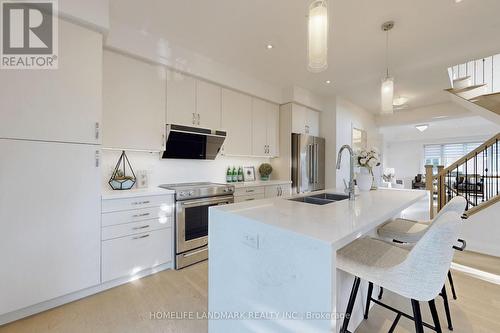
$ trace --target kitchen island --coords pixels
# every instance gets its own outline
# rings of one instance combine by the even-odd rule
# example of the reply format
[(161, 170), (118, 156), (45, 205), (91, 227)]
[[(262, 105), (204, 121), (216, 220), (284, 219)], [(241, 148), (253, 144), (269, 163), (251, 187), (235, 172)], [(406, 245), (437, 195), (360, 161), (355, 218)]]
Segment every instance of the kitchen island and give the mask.
[[(426, 196), (427, 191), (388, 189), (380, 189), (357, 195), (355, 201), (343, 200), (321, 205), (278, 198), (253, 201), (211, 208), (209, 226), (209, 322), (209, 333), (230, 332), (338, 332), (354, 277), (336, 269), (336, 251), (359, 237), (372, 234), (378, 226)], [(365, 285), (357, 300), (349, 329), (352, 333), (362, 319), (362, 310), (364, 303)], [(325, 193), (343, 193), (338, 190), (326, 190)]]

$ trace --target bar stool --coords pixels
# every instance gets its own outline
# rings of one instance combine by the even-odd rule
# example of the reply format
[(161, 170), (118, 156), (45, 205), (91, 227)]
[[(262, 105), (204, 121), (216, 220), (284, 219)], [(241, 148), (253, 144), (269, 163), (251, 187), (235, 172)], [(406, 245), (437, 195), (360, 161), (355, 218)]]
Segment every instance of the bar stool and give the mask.
[[(378, 233), (379, 237), (390, 240), (397, 243), (405, 243), (410, 245), (419, 241), (433, 222), (433, 221), (422, 222), (400, 218), (389, 221), (378, 228)], [(452, 200), (438, 213), (434, 219), (435, 220), (443, 214), (449, 211), (453, 211), (461, 215), (463, 214), (465, 207), (461, 202)], [(444, 285), (441, 294), (444, 304), (449, 329), (453, 331), (453, 328), (446, 290)], [(453, 298), (457, 299), (452, 275), (450, 270), (447, 275), (451, 287)], [(462, 243), (462, 247), (453, 246), (453, 248), (460, 251), (464, 250), (466, 244), (464, 240), (458, 239)], [(383, 290), (381, 287), (378, 299), (380, 300), (382, 297)]]
[[(394, 330), (401, 316), (414, 320), (416, 333), (423, 333), (423, 326), (433, 329), (438, 333), (442, 333), (434, 300), (439, 294), (446, 279), (453, 255), (452, 245), (458, 236), (460, 215), (452, 210), (439, 215), (414, 247), (409, 249), (377, 239), (369, 238), (358, 239), (337, 252), (337, 267), (355, 277), (353, 286), (342, 326), (341, 333), (347, 333), (349, 321), (351, 316), (361, 279), (369, 280), (369, 287), (365, 312), (365, 319), (367, 319), (369, 307), (372, 301), (397, 313), (397, 316), (391, 328), (390, 333)], [(413, 311), (413, 316), (406, 314), (372, 298), (373, 284), (381, 286), (411, 300)], [(419, 302), (428, 302), (434, 322), (434, 327), (422, 321)], [(465, 198), (457, 197), (452, 200), (465, 207)]]

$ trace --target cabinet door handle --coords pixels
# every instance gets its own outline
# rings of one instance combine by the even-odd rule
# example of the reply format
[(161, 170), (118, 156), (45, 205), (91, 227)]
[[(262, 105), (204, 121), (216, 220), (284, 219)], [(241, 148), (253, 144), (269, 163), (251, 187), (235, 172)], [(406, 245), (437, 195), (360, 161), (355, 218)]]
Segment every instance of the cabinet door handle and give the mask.
[(142, 217), (148, 216), (151, 214), (149, 213), (144, 213), (140, 214), (136, 214), (132, 216), (133, 218)]
[(256, 191), (254, 190), (246, 190), (246, 193), (250, 193)]
[(96, 122), (95, 125), (95, 139), (98, 140), (100, 136), (100, 126), (99, 122)]
[(132, 202), (131, 204), (134, 205), (138, 205), (147, 204), (151, 202), (149, 201), (140, 201), (136, 202)]
[(136, 230), (137, 230), (149, 228), (151, 226), (149, 225), (142, 225), (144, 226), (134, 227), (131, 229)]
[(200, 117), (201, 119), (200, 114), (197, 114), (197, 120), (198, 118), (197, 123), (199, 126), (200, 124)]
[(98, 168), (100, 165), (100, 154), (99, 150), (96, 150), (95, 153), (95, 166)]
[(147, 234), (145, 235), (134, 237), (131, 239), (134, 240), (146, 238), (150, 236), (151, 235)]
[(194, 113), (192, 113), (192, 124), (195, 125), (196, 123), (196, 114)]
[(249, 199), (245, 199), (245, 201), (252, 201), (256, 199), (254, 198), (247, 198)]

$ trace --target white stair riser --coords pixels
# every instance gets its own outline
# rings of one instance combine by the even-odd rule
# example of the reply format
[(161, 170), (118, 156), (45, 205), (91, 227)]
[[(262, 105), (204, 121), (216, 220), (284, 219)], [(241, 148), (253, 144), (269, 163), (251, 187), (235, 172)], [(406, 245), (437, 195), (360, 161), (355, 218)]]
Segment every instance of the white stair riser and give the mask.
[(470, 77), (463, 77), (465, 78), (460, 78), (453, 81), (453, 88), (456, 89), (463, 89), (469, 87), (473, 85), (472, 80)]
[(463, 92), (459, 93), (457, 93), (457, 95), (465, 99), (469, 100), (483, 95), (487, 93), (487, 86), (481, 86), (483, 87), (478, 87), (478, 88)]

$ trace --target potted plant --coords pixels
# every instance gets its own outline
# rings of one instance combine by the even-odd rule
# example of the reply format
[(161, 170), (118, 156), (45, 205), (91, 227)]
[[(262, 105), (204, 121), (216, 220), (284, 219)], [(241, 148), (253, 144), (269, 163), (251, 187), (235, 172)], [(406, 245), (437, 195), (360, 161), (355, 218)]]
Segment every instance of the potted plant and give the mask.
[(273, 169), (272, 170), (272, 166), (268, 163), (264, 163), (260, 165), (259, 170), (260, 175), (262, 180), (266, 181), (269, 180), (271, 174)]
[(358, 152), (357, 157), (358, 164), (360, 167), (360, 171), (356, 178), (358, 186), (361, 191), (368, 191), (371, 189), (375, 190), (377, 188), (373, 173), (373, 168), (380, 165), (380, 156), (378, 151), (375, 147), (370, 149), (362, 149)]

